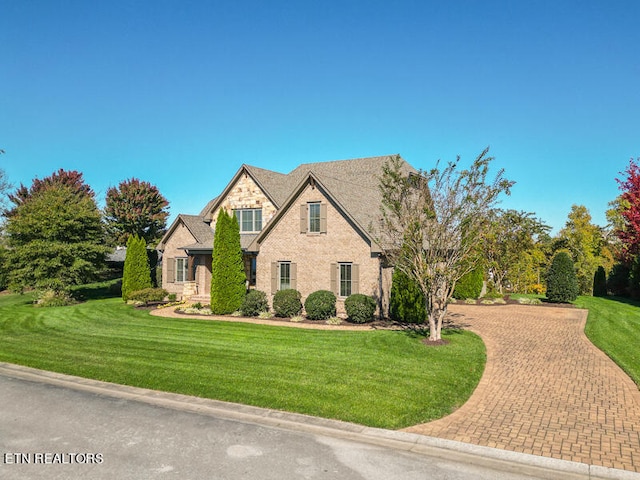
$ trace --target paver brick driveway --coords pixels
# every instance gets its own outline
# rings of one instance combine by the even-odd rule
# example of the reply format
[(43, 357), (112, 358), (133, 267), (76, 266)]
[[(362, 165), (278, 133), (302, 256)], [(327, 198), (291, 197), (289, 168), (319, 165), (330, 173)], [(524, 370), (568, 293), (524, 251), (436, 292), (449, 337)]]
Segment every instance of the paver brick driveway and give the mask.
[(591, 344), (584, 334), (587, 311), (578, 309), (537, 306), (504, 305), (491, 306), (450, 305), (449, 319), (479, 334), (487, 346), (487, 363), (485, 372), (478, 387), (468, 402), (449, 416), (433, 422), (408, 428), (411, 432), (508, 450), (640, 472), (640, 391), (627, 375), (603, 353)]

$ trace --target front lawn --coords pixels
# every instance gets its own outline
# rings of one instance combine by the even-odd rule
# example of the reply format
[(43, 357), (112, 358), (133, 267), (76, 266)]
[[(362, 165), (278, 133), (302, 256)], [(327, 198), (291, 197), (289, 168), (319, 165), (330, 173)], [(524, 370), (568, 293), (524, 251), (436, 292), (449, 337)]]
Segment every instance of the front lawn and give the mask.
[(585, 333), (592, 343), (602, 350), (613, 360), (640, 386), (640, 303), (628, 299), (612, 297), (605, 298), (599, 297), (579, 297), (575, 303), (578, 307), (588, 309), (589, 315), (585, 329)]
[(442, 417), (464, 403), (475, 389), (484, 368), (485, 348), (480, 338), (467, 331), (445, 331), (442, 336), (451, 342), (443, 347), (426, 347), (421, 343), (422, 337), (408, 332), (390, 331), (327, 331), (200, 320), (159, 318), (126, 305), (118, 298), (99, 298), (69, 307), (34, 308), (28, 295), (1, 295), (0, 300), (0, 361), (8, 362), (105, 381), (302, 413), (383, 428), (401, 428)]

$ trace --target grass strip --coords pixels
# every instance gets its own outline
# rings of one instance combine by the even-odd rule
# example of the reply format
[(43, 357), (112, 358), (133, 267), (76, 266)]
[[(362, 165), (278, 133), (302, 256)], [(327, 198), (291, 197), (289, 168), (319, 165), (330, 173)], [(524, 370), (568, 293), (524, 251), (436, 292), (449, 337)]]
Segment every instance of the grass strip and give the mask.
[(585, 329), (585, 333), (592, 343), (603, 351), (627, 373), (640, 388), (640, 302), (620, 297), (579, 297), (575, 303), (578, 307), (588, 309), (589, 313)]

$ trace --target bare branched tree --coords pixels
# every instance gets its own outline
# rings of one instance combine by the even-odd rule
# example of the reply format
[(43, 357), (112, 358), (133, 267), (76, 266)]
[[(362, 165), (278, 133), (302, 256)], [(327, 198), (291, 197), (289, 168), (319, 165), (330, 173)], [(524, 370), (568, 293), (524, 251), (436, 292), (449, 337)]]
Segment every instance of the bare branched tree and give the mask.
[(493, 158), (488, 156), (488, 147), (475, 160), (469, 169), (458, 171), (459, 157), (441, 170), (437, 164), (435, 169), (407, 175), (403, 172), (402, 161), (398, 156), (386, 163), (380, 181), (382, 197), (382, 220), (376, 237), (385, 254), (392, 264), (414, 280), (424, 294), (430, 332), (429, 341), (441, 341), (441, 330), (448, 303), (458, 280), (476, 267), (481, 256), (481, 241), (491, 229), (490, 214), (496, 207), (500, 193), (509, 194), (513, 182), (503, 178), (504, 171), (500, 170), (492, 181), (488, 182), (489, 165)]

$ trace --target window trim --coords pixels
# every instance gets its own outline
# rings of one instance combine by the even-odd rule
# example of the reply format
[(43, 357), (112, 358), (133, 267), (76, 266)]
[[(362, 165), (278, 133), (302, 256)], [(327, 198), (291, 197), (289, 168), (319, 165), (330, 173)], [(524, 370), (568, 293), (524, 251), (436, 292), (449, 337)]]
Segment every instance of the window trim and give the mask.
[[(350, 296), (353, 292), (353, 263), (349, 262), (339, 262), (338, 265), (339, 272), (338, 273), (338, 293), (339, 297), (346, 297)], [(346, 277), (347, 275), (346, 267), (348, 267), (348, 278), (343, 278), (343, 274)], [(348, 287), (343, 290), (343, 286)], [(345, 269), (343, 272), (343, 267)]]
[[(184, 283), (188, 281), (188, 272), (189, 264), (188, 257), (175, 257), (175, 268), (174, 275), (175, 283)], [(182, 267), (178, 266), (182, 261)], [(179, 279), (180, 274), (182, 275), (182, 279)]]
[(318, 234), (322, 232), (321, 225), (321, 202), (308, 202), (307, 207), (308, 205), (307, 233)]
[[(278, 280), (277, 282), (278, 290), (282, 290), (291, 289), (291, 262), (287, 261), (283, 262), (278, 262)], [(286, 277), (284, 275), (284, 270), (286, 270)], [(282, 281), (286, 278), (286, 284)], [(282, 267), (287, 267), (286, 269)]]
[[(259, 233), (262, 229), (263, 223), (262, 212), (262, 208), (240, 208), (238, 209), (233, 209), (234, 216), (238, 223), (241, 234), (254, 233)], [(251, 212), (251, 230), (244, 230), (245, 214), (247, 215)], [(256, 214), (259, 212), (259, 215)]]

